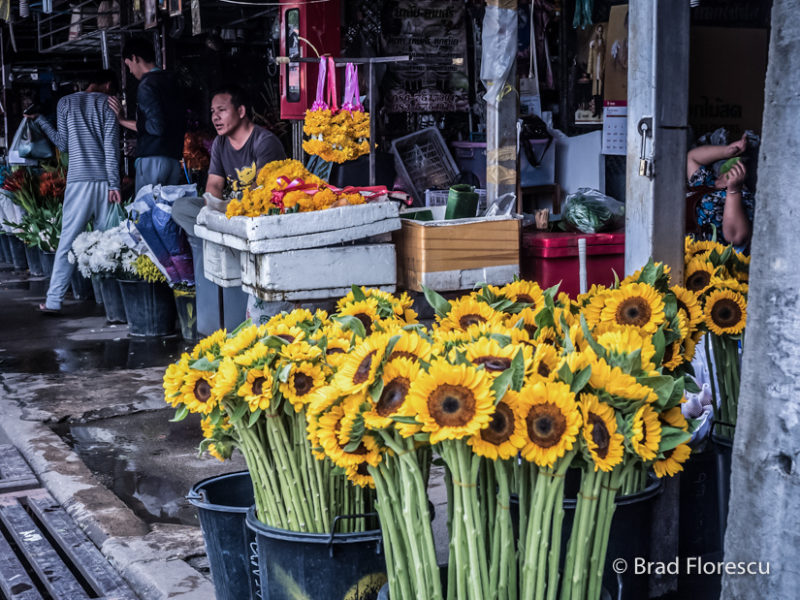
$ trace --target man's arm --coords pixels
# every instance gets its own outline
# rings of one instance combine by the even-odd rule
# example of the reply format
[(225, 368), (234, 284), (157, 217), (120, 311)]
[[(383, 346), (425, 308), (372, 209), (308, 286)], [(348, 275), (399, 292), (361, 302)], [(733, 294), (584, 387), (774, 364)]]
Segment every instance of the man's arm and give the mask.
[(114, 112), (107, 105), (103, 107), (104, 120), (103, 143), (104, 147), (105, 167), (110, 192), (115, 191), (119, 192), (120, 188), (119, 173), (119, 159), (120, 155), (119, 138), (119, 129)]
[(63, 152), (68, 152), (68, 144), (67, 117), (68, 109), (64, 97), (58, 102), (57, 109), (57, 126), (55, 129), (52, 125), (46, 118), (40, 115), (36, 117), (34, 122), (38, 125), (51, 141)]
[(122, 126), (133, 131), (137, 131), (135, 120), (121, 118), (122, 110), (119, 100), (115, 97), (111, 96), (108, 100), (108, 106), (115, 113), (117, 122)]
[(205, 191), (210, 194), (216, 198), (222, 199), (223, 191), (225, 182), (224, 178), (218, 175), (214, 174), (209, 174), (206, 185)]
[(143, 81), (140, 85), (137, 95), (138, 108), (142, 111), (145, 117), (144, 122), (144, 128), (147, 133), (156, 136), (164, 135), (166, 128), (165, 117), (162, 109), (158, 91), (150, 81)]

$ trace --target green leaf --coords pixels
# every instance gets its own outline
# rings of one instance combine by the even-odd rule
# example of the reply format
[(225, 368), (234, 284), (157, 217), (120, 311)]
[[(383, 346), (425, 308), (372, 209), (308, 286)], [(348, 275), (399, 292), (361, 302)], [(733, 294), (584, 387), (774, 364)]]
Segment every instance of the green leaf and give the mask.
[(525, 369), (524, 355), (522, 349), (519, 349), (513, 359), (510, 368), (507, 370), (511, 371), (511, 386), (514, 391), (520, 391), (524, 383)]
[(666, 342), (662, 326), (658, 328), (652, 339), (655, 350), (655, 354), (653, 360), (654, 363), (658, 368), (662, 363), (666, 347)]
[(571, 392), (575, 394), (579, 393), (585, 387), (589, 380), (591, 376), (591, 366), (588, 366), (583, 369), (579, 371), (572, 381), (570, 387)]
[(377, 403), (380, 399), (384, 388), (384, 382), (382, 376), (370, 387), (369, 392), (373, 402)]
[(425, 286), (423, 286), (424, 295), (428, 303), (439, 317), (443, 318), (451, 311), (451, 303), (435, 291)]
[(294, 363), (286, 363), (278, 372), (278, 377), (279, 381), (283, 383), (287, 383)]
[(678, 309), (677, 301), (677, 297), (673, 293), (669, 293), (664, 296), (664, 312), (666, 321), (670, 322), (676, 317)]
[(227, 337), (230, 338), (234, 337), (238, 334), (244, 329), (252, 326), (252, 319), (247, 319), (243, 322), (231, 332), (229, 333)]
[(581, 325), (584, 336), (587, 342), (594, 351), (599, 358), (605, 358), (606, 354), (605, 349), (596, 342), (591, 333), (589, 329), (588, 324), (583, 313), (581, 313), (580, 318)]
[(419, 424), (414, 417), (406, 416), (398, 416), (397, 415), (389, 417), (394, 421), (402, 424), (417, 425)]
[(655, 406), (660, 412), (667, 404), (672, 394), (675, 384), (675, 379), (667, 375), (655, 376), (641, 377), (637, 378), (637, 382), (652, 389), (656, 393), (658, 400)]
[(289, 344), (288, 340), (274, 335), (270, 335), (263, 339), (263, 343), (268, 347), (277, 350), (281, 349), (285, 345)]
[(353, 297), (356, 302), (360, 302), (366, 300), (366, 296), (363, 290), (360, 286), (353, 284), (351, 288), (353, 295)]
[(620, 279), (617, 273), (613, 268), (612, 270), (613, 275), (614, 273), (614, 281), (613, 288), (619, 288), (620, 280)]
[(551, 301), (558, 294), (561, 283), (560, 282), (543, 291), (545, 298), (550, 297)]
[(249, 409), (249, 405), (245, 402), (241, 402), (235, 407), (231, 416), (231, 420), (234, 424), (240, 422)]
[(252, 412), (251, 411), (250, 417), (248, 423), (248, 427), (252, 427), (259, 419), (262, 413), (262, 409), (257, 409), (256, 411)]
[(553, 308), (549, 310), (541, 310), (536, 314), (534, 318), (534, 322), (537, 328), (542, 329), (540, 328), (550, 327), (555, 328), (554, 312)]
[(184, 405), (182, 405), (177, 408), (174, 417), (168, 422), (179, 422), (183, 420), (188, 416), (189, 412), (188, 408)]
[(685, 391), (691, 393), (696, 394), (700, 393), (701, 389), (693, 378), (689, 376), (685, 376), (684, 381)]
[(661, 438), (658, 451), (661, 454), (666, 452), (672, 450), (680, 444), (688, 442), (691, 438), (691, 434), (680, 429), (666, 425), (662, 425)]
[(564, 334), (564, 347), (567, 353), (570, 353), (575, 351), (574, 345), (570, 337), (569, 332), (569, 327), (566, 321), (564, 313), (560, 314), (560, 325), (562, 330)]
[(340, 323), (344, 329), (352, 331), (357, 336), (361, 338), (366, 338), (366, 331), (364, 325), (358, 318), (350, 315), (342, 315), (331, 317), (333, 320)]
[(359, 439), (357, 440), (353, 440), (348, 443), (343, 449), (345, 452), (352, 453), (359, 449), (358, 448), (361, 444), (361, 440)]
[(488, 337), (493, 340), (497, 341), (500, 346), (505, 347), (511, 343), (511, 337), (503, 334), (493, 333), (488, 336)]
[(650, 258), (647, 263), (642, 269), (639, 281), (647, 284), (655, 287), (657, 276), (657, 270), (654, 263), (652, 258)]
[(574, 376), (572, 372), (566, 363), (561, 365), (558, 371), (559, 378), (564, 382), (571, 386)]
[(495, 378), (491, 386), (491, 388), (495, 395), (495, 405), (501, 401), (512, 381), (513, 377), (513, 373), (511, 368), (504, 370), (499, 376)]
[(220, 358), (213, 361), (209, 361), (205, 356), (192, 362), (189, 366), (191, 369), (205, 371), (214, 371), (218, 368), (220, 363)]

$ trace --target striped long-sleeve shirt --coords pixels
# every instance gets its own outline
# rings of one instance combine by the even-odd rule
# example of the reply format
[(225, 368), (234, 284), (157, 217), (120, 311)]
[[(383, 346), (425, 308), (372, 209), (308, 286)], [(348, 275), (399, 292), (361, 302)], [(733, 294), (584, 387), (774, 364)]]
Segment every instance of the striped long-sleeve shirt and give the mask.
[(114, 112), (108, 107), (108, 95), (96, 92), (78, 92), (63, 97), (57, 104), (57, 127), (53, 127), (49, 121), (41, 116), (36, 119), (37, 123), (60, 150), (69, 153), (69, 162), (66, 182), (89, 181), (108, 181), (110, 191), (120, 189), (119, 165), (119, 127)]

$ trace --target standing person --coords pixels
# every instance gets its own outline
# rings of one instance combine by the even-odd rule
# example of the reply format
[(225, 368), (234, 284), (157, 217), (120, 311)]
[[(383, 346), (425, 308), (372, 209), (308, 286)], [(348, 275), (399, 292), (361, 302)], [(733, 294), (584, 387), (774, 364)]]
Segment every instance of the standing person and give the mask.
[(138, 80), (136, 119), (130, 120), (122, 118), (120, 102), (115, 98), (110, 101), (111, 108), (116, 114), (120, 125), (137, 133), (136, 168), (135, 192), (148, 184), (176, 185), (182, 182), (181, 160), (183, 151), (184, 133), (184, 117), (180, 91), (172, 75), (156, 66), (154, 49), (150, 42), (141, 38), (133, 38), (124, 45), (122, 56), (131, 74)]
[[(215, 198), (209, 204), (212, 209), (224, 212), (226, 207), (225, 197), (227, 190), (238, 192), (255, 185), (258, 172), (267, 163), (285, 158), (285, 152), (279, 139), (266, 129), (254, 124), (249, 117), (249, 103), (243, 90), (239, 86), (231, 85), (220, 88), (214, 92), (211, 102), (211, 121), (218, 135), (212, 146), (206, 192)], [(192, 250), (199, 296), (208, 296), (210, 302), (198, 303), (198, 332), (209, 334), (219, 327), (219, 308), (212, 305), (218, 293), (210, 287), (217, 287), (204, 277), (202, 241), (194, 236), (194, 226), (199, 212), (205, 203), (202, 198), (183, 197), (176, 200), (172, 212), (172, 218), (187, 232)], [(224, 288), (223, 295), (224, 326), (230, 331), (244, 320), (248, 303), (253, 306), (256, 301), (238, 288)]]
[(58, 315), (74, 266), (68, 262), (68, 253), (74, 241), (93, 217), (95, 229), (104, 229), (110, 204), (121, 202), (119, 167), (119, 130), (115, 114), (109, 106), (109, 94), (116, 93), (117, 81), (113, 71), (103, 70), (93, 76), (86, 91), (74, 93), (63, 97), (57, 104), (57, 128), (41, 115), (29, 114), (58, 148), (69, 155), (69, 159), (63, 207), (62, 228), (45, 303), (39, 304), (39, 311)]

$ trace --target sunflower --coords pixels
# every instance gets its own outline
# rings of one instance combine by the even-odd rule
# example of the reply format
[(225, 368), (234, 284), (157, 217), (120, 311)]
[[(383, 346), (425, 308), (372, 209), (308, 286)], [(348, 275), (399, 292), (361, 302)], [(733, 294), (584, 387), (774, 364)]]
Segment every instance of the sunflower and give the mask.
[(578, 306), (582, 308), (588, 304), (591, 300), (591, 299), (600, 294), (607, 291), (607, 287), (596, 284), (592, 284), (592, 285), (586, 293), (580, 294), (577, 296), (575, 301)]
[(339, 435), (342, 420), (345, 416), (345, 409), (341, 406), (333, 406), (331, 410), (319, 417), (316, 432), (320, 446), (324, 449), (325, 453), (335, 465), (344, 468), (358, 465), (365, 462), (373, 466), (377, 465), (381, 460), (380, 448), (375, 439), (368, 433), (364, 435), (358, 447), (352, 452), (344, 450), (349, 443), (342, 444)]
[(317, 346), (313, 346), (304, 340), (297, 340), (285, 345), (280, 348), (280, 355), (290, 361), (297, 362), (314, 360), (321, 356), (323, 350)]
[(280, 384), (279, 388), (284, 397), (292, 403), (296, 412), (302, 411), (303, 406), (310, 403), (313, 398), (313, 392), (325, 384), (325, 375), (321, 366), (305, 361), (300, 363), (294, 363), (288, 378), (287, 382)]
[(304, 339), (306, 337), (306, 333), (300, 328), (296, 326), (289, 326), (280, 321), (273, 324), (271, 320), (267, 325), (266, 334), (269, 335), (278, 337), (289, 343)]
[(248, 402), (251, 412), (258, 410), (268, 410), (272, 396), (273, 378), (270, 370), (254, 368), (249, 370), (246, 374), (245, 381), (238, 387), (237, 394), (242, 397)]
[(747, 295), (749, 291), (749, 287), (748, 283), (739, 281), (738, 279), (731, 277), (721, 277), (713, 276), (710, 282), (710, 288), (726, 289), (740, 293), (744, 295)]
[(308, 402), (308, 408), (306, 412), (307, 415), (318, 415), (328, 410), (339, 401), (342, 396), (339, 389), (332, 385), (328, 384), (320, 387), (309, 393)]
[(417, 379), (412, 382), (407, 401), (414, 410), (418, 419), (423, 425), (422, 430), (430, 433), (430, 443), (434, 444), (447, 439), (459, 439), (470, 436), (489, 424), (494, 410), (494, 394), (491, 388), (491, 380), (485, 372), (463, 364), (452, 365), (442, 359), (433, 362), (428, 373), (421, 373)]
[(274, 351), (259, 340), (254, 345), (237, 356), (233, 357), (234, 362), (238, 365), (246, 367), (251, 367), (259, 363), (266, 363), (268, 358), (274, 355)]
[(691, 447), (685, 443), (679, 445), (673, 449), (664, 452), (664, 459), (656, 461), (652, 466), (657, 477), (672, 476), (684, 469), (682, 465), (691, 456)]
[(367, 462), (366, 462), (346, 468), (345, 472), (347, 478), (355, 485), (364, 488), (375, 488), (375, 483), (373, 477), (369, 474)]
[(603, 359), (596, 358), (590, 361), (591, 371), (589, 385), (596, 390), (604, 390), (610, 395), (635, 402), (642, 401), (649, 403), (657, 402), (658, 398), (656, 394), (652, 389), (637, 382), (635, 377), (626, 373), (619, 367), (612, 367)]
[(746, 311), (746, 300), (741, 294), (728, 290), (713, 290), (706, 299), (704, 309), (705, 326), (713, 333), (720, 336), (727, 334), (735, 336), (744, 330), (747, 316)]
[(259, 336), (258, 326), (252, 325), (242, 329), (234, 336), (227, 339), (220, 347), (220, 354), (224, 357), (235, 357), (251, 346)]
[(498, 323), (503, 319), (503, 314), (496, 311), (487, 304), (476, 300), (471, 296), (465, 296), (450, 302), (451, 306), (449, 313), (443, 318), (437, 317), (439, 324), (439, 328), (445, 332), (455, 330), (467, 331), (471, 326), (486, 323)]
[(428, 340), (415, 331), (408, 332), (402, 331), (399, 338), (396, 342), (387, 358), (388, 362), (397, 358), (404, 357), (416, 361), (423, 360), (421, 361), (429, 362), (431, 358), (432, 346)]
[(380, 319), (378, 311), (378, 300), (374, 298), (367, 298), (366, 300), (350, 303), (341, 308), (338, 313), (341, 316), (352, 316), (358, 319), (363, 325), (367, 335), (372, 334), (373, 323)]
[(516, 303), (523, 303), (532, 305), (532, 308), (539, 309), (544, 306), (544, 294), (537, 282), (518, 280), (510, 283), (497, 290), (497, 294), (509, 299)]
[(410, 411), (402, 411), (412, 382), (418, 378), (421, 370), (419, 363), (406, 357), (400, 357), (386, 363), (383, 372), (383, 389), (377, 402), (375, 402), (370, 410), (364, 413), (364, 421), (367, 428), (374, 429), (383, 429), (392, 425), (391, 415), (402, 415)]
[(349, 339), (341, 337), (328, 339), (325, 352), (325, 359), (327, 363), (333, 367), (339, 367), (346, 359), (351, 345)]
[(543, 327), (536, 330), (535, 339), (537, 345), (542, 344), (548, 344), (554, 347), (560, 347), (561, 345), (558, 332), (552, 327)]
[(354, 394), (369, 387), (375, 380), (377, 371), (382, 362), (388, 341), (388, 337), (384, 334), (373, 334), (362, 341), (353, 349), (342, 363), (332, 381), (344, 395)]
[(716, 270), (713, 264), (707, 261), (696, 258), (694, 258), (686, 265), (685, 282), (685, 286), (688, 290), (700, 295), (707, 290), (710, 285), (711, 279), (714, 275)]
[(515, 315), (509, 315), (506, 320), (507, 324), (510, 328), (520, 328), (517, 324), (521, 321), (521, 329), (525, 330), (528, 334), (530, 339), (535, 339), (538, 327), (535, 320), (536, 315), (540, 312), (541, 309), (527, 307)]
[[(295, 326), (306, 325), (313, 323), (315, 316), (309, 309), (295, 309), (288, 313), (280, 319), (280, 322), (290, 328)], [(320, 320), (325, 320), (324, 318)], [(325, 317), (327, 317), (326, 313)]]
[(218, 400), (212, 393), (212, 386), (216, 373), (209, 371), (204, 371), (193, 369), (189, 369), (186, 373), (181, 390), (180, 400), (185, 405), (189, 412), (207, 415), (212, 412), (218, 404)]
[(689, 363), (694, 359), (696, 350), (697, 342), (694, 336), (693, 337), (687, 338), (684, 342), (683, 354), (684, 362)]
[(219, 347), (227, 340), (227, 334), (226, 330), (222, 329), (216, 331), (209, 336), (200, 341), (193, 349), (190, 355), (192, 359), (198, 359), (203, 356), (205, 356), (210, 352), (215, 355), (219, 350)]
[(188, 366), (190, 359), (189, 355), (184, 353), (179, 361), (168, 366), (163, 377), (163, 386), (165, 394), (165, 401), (170, 404), (175, 408), (182, 402), (181, 397), (181, 389), (184, 383), (189, 368)]
[(617, 424), (613, 407), (599, 401), (595, 394), (581, 393), (580, 398), (584, 424), (583, 435), (588, 449), (595, 466), (595, 470), (610, 471), (623, 460), (623, 436), (617, 432)]
[(572, 449), (580, 429), (581, 418), (574, 396), (567, 384), (560, 382), (539, 382), (524, 386), (519, 395), (519, 410), (525, 421), (524, 445), (521, 450), (523, 458), (543, 467), (552, 467), (567, 451)]
[[(502, 348), (496, 340), (488, 338), (481, 338), (465, 346), (465, 353), (468, 360), (477, 367), (482, 366), (486, 373), (493, 378), (498, 376), (507, 369), (510, 368), (513, 358), (517, 354), (518, 348), (510, 344)], [(530, 357), (531, 352), (530, 348), (526, 348)]]
[(561, 360), (561, 356), (556, 348), (548, 344), (542, 344), (537, 346), (533, 356), (532, 367), (532, 371), (542, 377), (551, 380), (555, 379)]
[(673, 371), (686, 361), (686, 357), (681, 347), (681, 340), (677, 340), (665, 346), (662, 362), (663, 368), (669, 371)]
[[(640, 331), (634, 328), (602, 323), (594, 332), (597, 343), (606, 350), (607, 361), (613, 364), (616, 357), (626, 357), (636, 351), (640, 351), (642, 369), (646, 371), (654, 370), (656, 367), (653, 361), (655, 354), (655, 348), (649, 335), (641, 335)], [(591, 347), (587, 347), (586, 352), (591, 356), (595, 356), (594, 351)]]
[(526, 427), (525, 420), (519, 409), (519, 403), (518, 394), (512, 390), (508, 390), (501, 401), (497, 403), (489, 425), (468, 439), (467, 443), (471, 446), (475, 454), (493, 460), (506, 460), (515, 456), (525, 444), (524, 432)]
[(240, 373), (237, 364), (229, 357), (224, 357), (221, 362), (213, 381), (212, 393), (220, 403), (225, 397), (236, 389)]
[(688, 431), (688, 423), (685, 417), (684, 417), (680, 406), (676, 406), (659, 414), (659, 419), (665, 424), (680, 429), (684, 431)]
[(658, 418), (658, 414), (648, 405), (644, 405), (636, 411), (633, 417), (631, 443), (635, 452), (646, 462), (656, 458), (661, 437), (661, 425)]
[(585, 303), (582, 309), (582, 313), (590, 329), (596, 327), (602, 320), (602, 313), (611, 297), (613, 290), (602, 288), (597, 291), (594, 295), (585, 300)]
[(688, 319), (690, 328), (695, 329), (702, 321), (702, 311), (697, 294), (681, 286), (675, 285), (670, 288), (676, 298), (677, 305), (679, 312), (683, 310), (685, 315)]
[(648, 334), (653, 334), (664, 320), (664, 303), (662, 297), (653, 287), (643, 283), (633, 283), (612, 291), (601, 311), (600, 316), (601, 322), (614, 322), (619, 325), (635, 327)]

